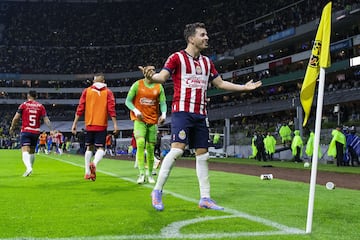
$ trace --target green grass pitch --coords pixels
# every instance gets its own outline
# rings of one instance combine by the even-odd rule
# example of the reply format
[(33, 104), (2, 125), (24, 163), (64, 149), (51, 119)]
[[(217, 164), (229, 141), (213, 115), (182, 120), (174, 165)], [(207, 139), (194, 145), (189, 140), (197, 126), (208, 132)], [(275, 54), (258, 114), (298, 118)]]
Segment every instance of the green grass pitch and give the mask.
[(153, 186), (136, 184), (137, 172), (131, 161), (103, 159), (98, 165), (97, 178), (95, 182), (84, 180), (83, 157), (78, 155), (36, 155), (33, 175), (26, 178), (21, 176), (25, 169), (22, 162), (20, 150), (0, 150), (0, 239), (255, 239), (277, 240), (288, 239), (360, 239), (359, 221), (360, 203), (360, 191), (337, 188), (329, 191), (324, 186), (316, 185), (312, 233), (305, 234), (309, 188), (309, 184), (275, 179), (268, 181), (262, 181), (257, 177), (223, 172), (211, 171), (212, 198), (225, 207), (225, 211), (204, 210), (197, 207), (199, 196), (197, 180), (195, 170), (175, 166), (165, 187), (164, 201), (165, 209), (162, 213), (152, 209), (150, 195)]

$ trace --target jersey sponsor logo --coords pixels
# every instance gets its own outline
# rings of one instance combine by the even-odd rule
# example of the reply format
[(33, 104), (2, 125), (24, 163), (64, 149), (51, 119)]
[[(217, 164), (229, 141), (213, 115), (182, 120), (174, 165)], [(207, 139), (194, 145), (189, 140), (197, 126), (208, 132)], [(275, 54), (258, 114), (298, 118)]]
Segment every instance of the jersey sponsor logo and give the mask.
[(140, 99), (140, 103), (141, 105), (145, 105), (150, 106), (155, 105), (156, 101), (151, 99), (149, 99), (145, 97), (141, 98)]
[(33, 107), (37, 108), (41, 106), (41, 104), (39, 103), (33, 103), (27, 102), (25, 103), (27, 107)]
[(194, 77), (189, 77), (185, 79), (185, 82), (188, 87), (193, 88), (203, 88), (201, 87), (206, 86), (207, 82), (208, 81), (203, 80), (202, 78)]

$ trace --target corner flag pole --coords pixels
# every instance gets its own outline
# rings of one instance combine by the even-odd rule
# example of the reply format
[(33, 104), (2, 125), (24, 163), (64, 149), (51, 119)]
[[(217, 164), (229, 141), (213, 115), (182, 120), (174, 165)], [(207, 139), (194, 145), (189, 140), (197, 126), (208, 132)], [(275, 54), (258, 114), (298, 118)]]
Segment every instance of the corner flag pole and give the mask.
[[(322, 111), (323, 105), (323, 100), (325, 80), (325, 69), (320, 67), (320, 72), (317, 103), (316, 115), (315, 128), (314, 143), (314, 147), (313, 152), (318, 153), (319, 149), (320, 136), (321, 126)], [(317, 154), (313, 154), (312, 161), (311, 175), (310, 184), (309, 196), (308, 207), (307, 220), (306, 229), (306, 233), (311, 233), (312, 227), (313, 211), (314, 207), (315, 191), (317, 172), (318, 158), (318, 154)]]
[(312, 224), (314, 205), (316, 180), (320, 137), (322, 112), (325, 80), (325, 68), (329, 68), (331, 63), (330, 54), (330, 45), (331, 23), (331, 13), (332, 3), (330, 0), (323, 9), (318, 29), (316, 35), (312, 51), (300, 94), (300, 99), (305, 113), (305, 117), (303, 125), (305, 125), (309, 117), (315, 91), (316, 81), (320, 72), (319, 83), (315, 127), (315, 131), (313, 151), (312, 163), (310, 185), (308, 205), (308, 209), (306, 229), (306, 233), (310, 233), (312, 228)]

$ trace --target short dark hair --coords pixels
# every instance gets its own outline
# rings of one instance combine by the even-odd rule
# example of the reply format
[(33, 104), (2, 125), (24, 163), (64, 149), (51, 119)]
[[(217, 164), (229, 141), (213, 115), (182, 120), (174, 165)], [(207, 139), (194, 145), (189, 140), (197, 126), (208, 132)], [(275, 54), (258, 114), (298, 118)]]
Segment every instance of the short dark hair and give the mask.
[(105, 80), (105, 75), (102, 73), (98, 73), (94, 74), (94, 82), (96, 78), (101, 78), (104, 82)]
[(197, 28), (204, 28), (204, 29), (206, 28), (204, 23), (200, 22), (196, 22), (194, 23), (188, 24), (185, 26), (184, 33), (184, 37), (187, 43), (188, 43), (188, 39), (189, 37), (194, 35), (196, 31)]
[(37, 96), (37, 92), (34, 90), (30, 90), (28, 93), (30, 97), (34, 98), (34, 100)]

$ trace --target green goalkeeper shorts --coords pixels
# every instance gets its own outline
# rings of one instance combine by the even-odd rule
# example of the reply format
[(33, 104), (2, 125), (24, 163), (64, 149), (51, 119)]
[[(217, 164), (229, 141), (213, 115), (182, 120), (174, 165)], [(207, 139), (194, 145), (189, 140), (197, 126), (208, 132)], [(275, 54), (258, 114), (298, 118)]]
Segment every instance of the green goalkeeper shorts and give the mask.
[(157, 137), (157, 125), (155, 124), (148, 124), (144, 122), (136, 120), (134, 122), (134, 136), (137, 140), (138, 137), (144, 137), (146, 142), (156, 143)]

